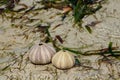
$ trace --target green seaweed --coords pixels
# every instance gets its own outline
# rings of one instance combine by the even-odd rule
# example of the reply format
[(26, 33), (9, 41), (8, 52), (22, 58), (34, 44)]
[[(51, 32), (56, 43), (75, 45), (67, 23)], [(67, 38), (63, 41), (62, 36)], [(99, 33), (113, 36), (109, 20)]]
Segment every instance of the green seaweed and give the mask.
[(63, 50), (66, 50), (71, 52), (75, 54), (84, 54), (80, 51), (72, 50), (72, 49), (65, 47), (63, 47)]
[(108, 48), (110, 54), (114, 56), (114, 54), (112, 50), (112, 44), (114, 43), (110, 42)]
[(11, 64), (10, 64), (6, 66), (2, 69), (0, 70), (3, 71), (9, 68)]
[(92, 31), (90, 27), (89, 26), (85, 26), (85, 27), (89, 33), (92, 33)]
[(0, 6), (8, 3), (9, 0), (0, 0)]
[[(74, 2), (73, 0), (69, 0), (72, 5), (73, 9), (73, 13), (74, 21), (75, 24), (78, 24), (79, 28), (82, 28), (82, 23), (83, 21), (82, 20), (85, 16), (93, 14), (97, 11), (102, 8), (102, 7), (101, 3), (96, 3), (96, 5), (96, 7), (91, 6), (94, 5), (95, 5), (95, 4), (88, 4), (86, 3), (82, 0), (77, 0)], [(89, 31), (87, 32), (91, 33), (92, 30), (88, 27), (84, 27)], [(76, 2), (76, 3), (75, 4), (75, 2)]]
[[(98, 2), (96, 2), (93, 0), (86, 0), (88, 1), (84, 0), (65, 0), (63, 1), (59, 0), (57, 1), (61, 1), (61, 3), (56, 3), (57, 0), (49, 0), (45, 1), (43, 0), (42, 2), (43, 6), (44, 4), (46, 8), (44, 9), (52, 8), (50, 7), (54, 8), (58, 8), (58, 4), (59, 5), (59, 8), (63, 8), (65, 6), (69, 6), (73, 8), (73, 14), (74, 20), (74, 24), (77, 24), (79, 27), (80, 30), (82, 28), (83, 18), (89, 15), (91, 15), (95, 13), (102, 8), (102, 2), (106, 0), (102, 0)], [(85, 28), (89, 31), (87, 32), (92, 33), (92, 31), (90, 27), (88, 26), (87, 28), (85, 25)], [(62, 21), (63, 21), (67, 14), (64, 14), (63, 18), (62, 16)]]

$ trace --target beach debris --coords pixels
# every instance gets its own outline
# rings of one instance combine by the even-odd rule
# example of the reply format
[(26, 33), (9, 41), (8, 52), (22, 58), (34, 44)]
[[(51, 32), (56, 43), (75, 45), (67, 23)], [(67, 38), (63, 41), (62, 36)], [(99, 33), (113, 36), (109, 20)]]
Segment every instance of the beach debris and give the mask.
[(52, 58), (55, 53), (56, 52), (54, 48), (49, 45), (45, 43), (39, 43), (41, 44), (37, 44), (32, 47), (29, 53), (29, 58), (32, 63), (37, 64), (45, 64), (50, 63)]
[(69, 52), (67, 51), (61, 50), (55, 54), (52, 59), (52, 64), (56, 67), (60, 69), (67, 69), (72, 68), (75, 64), (75, 59), (73, 55)]

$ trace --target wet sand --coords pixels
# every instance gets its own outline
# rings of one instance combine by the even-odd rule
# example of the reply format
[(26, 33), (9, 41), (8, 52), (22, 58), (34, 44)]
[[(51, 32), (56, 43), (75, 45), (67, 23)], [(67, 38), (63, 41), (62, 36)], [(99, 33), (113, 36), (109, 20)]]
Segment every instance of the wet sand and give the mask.
[[(98, 55), (84, 56), (78, 56), (79, 59), (81, 63), (81, 66), (77, 65), (70, 69), (66, 70), (60, 70), (54, 67), (51, 63), (46, 65), (35, 65), (30, 62), (28, 58), (28, 54), (27, 54), (31, 47), (31, 46), (40, 42), (40, 39), (44, 39), (44, 35), (40, 32), (36, 30), (35, 25), (41, 24), (43, 26), (48, 24), (48, 22), (51, 26), (49, 30), (53, 38), (57, 35), (60, 35), (64, 41), (63, 46), (71, 48), (78, 48), (82, 46), (84, 46), (83, 47), (87, 45), (87, 47), (83, 48), (82, 51), (91, 50), (95, 50), (104, 48), (108, 47), (109, 42), (113, 42), (113, 46), (119, 46), (120, 44), (120, 9), (120, 0), (109, 0), (107, 3), (103, 4), (103, 8), (98, 11), (93, 15), (88, 16), (83, 19), (83, 28), (86, 24), (90, 24), (92, 22), (97, 21), (101, 21), (100, 23), (94, 26), (91, 26), (92, 32), (92, 34), (89, 34), (86, 29), (82, 30), (78, 30), (78, 28), (72, 25), (74, 24), (74, 23), (72, 15), (72, 12), (70, 12), (63, 22), (61, 19), (62, 13), (62, 11), (61, 10), (53, 9), (53, 8), (46, 10), (37, 10), (31, 11), (28, 13), (24, 15), (23, 14), (24, 11), (20, 13), (12, 12), (14, 13), (4, 13), (4, 16), (0, 15), (0, 80), (120, 80), (120, 60), (113, 57), (109, 57), (108, 59), (110, 60), (103, 59), (103, 56)], [(33, 1), (35, 4), (35, 1), (30, 0), (21, 0), (21, 3), (28, 5), (28, 8), (34, 6), (32, 5)], [(36, 4), (36, 9), (42, 7), (42, 5)], [(17, 10), (18, 6), (16, 6), (15, 10)], [(56, 26), (60, 24), (60, 26), (56, 27)], [(58, 44), (60, 44), (59, 41)], [(17, 18), (15, 19), (12, 18)]]

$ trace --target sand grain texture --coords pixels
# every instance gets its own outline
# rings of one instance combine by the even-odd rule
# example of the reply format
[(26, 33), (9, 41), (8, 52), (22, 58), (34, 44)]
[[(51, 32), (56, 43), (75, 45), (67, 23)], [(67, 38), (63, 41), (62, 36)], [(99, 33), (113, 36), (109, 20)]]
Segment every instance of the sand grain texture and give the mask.
[[(61, 15), (58, 15), (63, 11), (57, 10), (52, 8), (47, 10), (38, 10), (32, 11), (24, 15), (23, 15), (22, 11), (21, 13), (5, 13), (6, 16), (2, 17), (0, 14), (0, 80), (120, 80), (120, 61), (117, 59), (113, 57), (109, 57), (109, 61), (104, 59), (102, 58), (104, 57), (96, 55), (88, 56), (80, 56), (79, 58), (83, 66), (75, 66), (75, 67), (68, 70), (60, 70), (55, 68), (52, 64), (44, 65), (35, 65), (30, 62), (28, 58), (28, 54), (27, 54), (30, 48), (33, 44), (39, 43), (40, 39), (42, 39), (44, 35), (38, 31), (37, 30), (37, 29), (33, 27), (37, 24), (39, 24), (46, 25), (47, 23), (51, 24), (50, 31), (52, 37), (59, 35), (63, 38), (64, 42), (62, 45), (67, 47), (76, 48), (86, 45), (91, 45), (93, 46), (83, 49), (83, 51), (90, 50), (105, 48), (107, 47), (109, 42), (113, 42), (115, 47), (116, 46), (120, 46), (120, 0), (108, 0), (108, 2), (104, 4), (103, 3), (103, 8), (95, 14), (83, 19), (84, 22), (83, 25), (89, 24), (94, 21), (101, 21), (101, 23), (91, 27), (93, 31), (91, 35), (85, 30), (80, 31), (72, 25), (73, 25), (73, 17), (71, 17), (72, 13), (71, 11), (67, 17), (64, 21), (61, 21)], [(33, 1), (35, 4), (35, 0), (21, 0), (21, 3), (24, 3), (30, 7), (27, 8), (32, 7)], [(36, 8), (39, 8), (43, 6), (36, 3)], [(60, 24), (61, 24), (59, 27), (55, 27)], [(17, 19), (13, 19), (10, 17), (13, 17)], [(18, 17), (22, 16), (22, 18)], [(34, 20), (32, 21), (29, 20)]]

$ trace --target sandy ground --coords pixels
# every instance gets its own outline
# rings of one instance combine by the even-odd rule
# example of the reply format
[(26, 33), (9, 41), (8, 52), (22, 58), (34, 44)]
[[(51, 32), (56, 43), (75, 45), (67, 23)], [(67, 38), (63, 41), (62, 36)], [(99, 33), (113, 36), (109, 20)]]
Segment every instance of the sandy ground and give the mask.
[[(39, 32), (36, 31), (35, 25), (42, 24), (42, 25), (46, 25), (49, 23), (51, 26), (49, 30), (54, 39), (55, 35), (59, 35), (63, 38), (64, 42), (62, 45), (66, 47), (75, 48), (79, 48), (79, 47), (88, 45), (88, 47), (81, 50), (84, 50), (82, 51), (89, 50), (93, 50), (98, 49), (105, 48), (108, 46), (109, 42), (113, 42), (114, 46), (119, 46), (120, 44), (119, 37), (120, 39), (120, 4), (120, 0), (108, 0), (108, 2), (104, 4), (103, 3), (103, 8), (95, 14), (87, 17), (83, 19), (84, 23), (83, 22), (83, 26), (92, 22), (97, 21), (101, 21), (101, 23), (91, 27), (93, 32), (90, 34), (85, 30), (79, 30), (74, 26), (73, 25), (73, 17), (71, 17), (72, 13), (71, 11), (67, 17), (66, 17), (64, 21), (61, 21), (61, 13), (62, 11), (55, 9), (52, 8), (48, 10), (36, 10), (23, 15), (23, 12), (19, 13), (5, 13), (0, 16), (0, 80), (120, 80), (120, 61), (117, 59), (113, 57), (109, 57), (109, 61), (105, 59), (104, 60), (102, 56), (95, 55), (89, 56), (79, 56), (79, 59), (82, 65), (83, 66), (74, 66), (73, 68), (66, 70), (60, 70), (56, 68), (51, 64), (43, 65), (35, 65), (30, 62), (26, 53), (27, 53), (32, 45), (39, 43), (41, 38), (43, 38), (43, 34)], [(31, 7), (33, 6), (33, 2), (36, 6), (36, 9), (42, 7), (42, 5), (37, 4), (34, 2), (38, 0), (21, 0), (21, 3), (23, 3)], [(17, 10), (18, 6), (16, 6), (15, 10)], [(55, 27), (60, 24), (62, 24), (58, 27)], [(12, 19), (15, 18), (17, 19)]]

